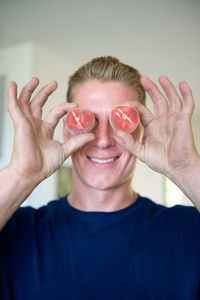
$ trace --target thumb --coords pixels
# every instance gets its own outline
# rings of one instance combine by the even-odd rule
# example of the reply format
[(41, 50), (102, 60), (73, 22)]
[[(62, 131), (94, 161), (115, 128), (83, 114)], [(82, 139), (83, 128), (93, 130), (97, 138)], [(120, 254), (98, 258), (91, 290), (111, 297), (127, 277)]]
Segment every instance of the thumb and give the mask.
[(117, 134), (120, 139), (120, 144), (128, 151), (142, 161), (143, 161), (143, 156), (144, 148), (143, 144), (139, 141), (135, 139), (134, 138), (131, 134), (124, 131), (119, 130), (118, 132), (117, 130)]
[(66, 156), (66, 158), (65, 159), (74, 152), (80, 148), (85, 144), (95, 139), (95, 135), (91, 133), (85, 133), (87, 134), (82, 134), (70, 137), (67, 141), (67, 142), (61, 144), (62, 147)]

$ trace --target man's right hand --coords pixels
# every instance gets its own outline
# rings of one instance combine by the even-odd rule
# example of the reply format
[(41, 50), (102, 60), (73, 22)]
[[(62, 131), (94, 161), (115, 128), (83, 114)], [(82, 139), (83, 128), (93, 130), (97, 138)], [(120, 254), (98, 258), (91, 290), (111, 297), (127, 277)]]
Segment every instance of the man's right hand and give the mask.
[(0, 231), (16, 210), (27, 198), (33, 190), (39, 183), (57, 170), (71, 153), (75, 151), (83, 145), (95, 138), (92, 133), (82, 134), (76, 136), (69, 135), (69, 137), (63, 144), (53, 139), (54, 131), (60, 119), (72, 108), (77, 106), (72, 103), (63, 103), (53, 109), (48, 113), (46, 118), (42, 121), (42, 109), (49, 96), (56, 90), (57, 84), (54, 80), (42, 88), (31, 101), (32, 94), (38, 86), (39, 82), (38, 78), (32, 78), (22, 90), (17, 99), (17, 86), (15, 82), (10, 82), (8, 90), (8, 110), (12, 119), (15, 131), (13, 153), (9, 165), (0, 171)]
[(68, 110), (75, 107), (76, 105), (72, 103), (63, 103), (58, 106), (49, 112), (45, 120), (42, 120), (42, 108), (48, 98), (57, 88), (57, 84), (55, 81), (51, 82), (42, 88), (32, 100), (31, 99), (32, 94), (40, 82), (37, 78), (33, 78), (22, 90), (17, 100), (17, 86), (15, 82), (11, 82), (8, 89), (8, 109), (14, 125), (15, 132), (14, 147), (11, 161), (9, 166), (16, 175), (22, 178), (30, 178), (30, 180), (34, 180), (37, 184), (57, 170), (71, 153), (76, 150), (84, 144), (90, 141), (94, 138), (93, 134), (84, 134), (70, 137), (68, 141), (62, 144), (55, 140), (53, 138), (54, 131), (60, 119), (66, 114)]

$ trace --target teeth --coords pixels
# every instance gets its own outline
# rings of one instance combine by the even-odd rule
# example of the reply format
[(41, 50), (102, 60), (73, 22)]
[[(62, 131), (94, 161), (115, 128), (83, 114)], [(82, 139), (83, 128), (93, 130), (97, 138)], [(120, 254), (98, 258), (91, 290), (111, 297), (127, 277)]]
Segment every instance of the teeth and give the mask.
[(98, 159), (90, 157), (88, 157), (90, 160), (98, 163), (102, 164), (106, 163), (111, 162), (117, 159), (117, 157), (112, 158), (104, 160), (102, 159)]

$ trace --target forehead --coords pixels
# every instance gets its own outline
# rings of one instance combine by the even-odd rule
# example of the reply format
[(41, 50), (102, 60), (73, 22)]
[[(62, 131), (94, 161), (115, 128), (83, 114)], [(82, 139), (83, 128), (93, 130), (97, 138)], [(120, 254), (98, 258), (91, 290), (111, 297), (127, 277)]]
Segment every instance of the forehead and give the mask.
[(72, 101), (78, 104), (80, 108), (85, 108), (89, 109), (93, 111), (105, 110), (109, 110), (118, 105), (122, 105), (124, 102), (131, 101), (140, 101), (137, 92), (133, 89), (127, 86), (123, 82), (117, 81), (102, 81), (93, 79), (74, 88), (72, 92)]

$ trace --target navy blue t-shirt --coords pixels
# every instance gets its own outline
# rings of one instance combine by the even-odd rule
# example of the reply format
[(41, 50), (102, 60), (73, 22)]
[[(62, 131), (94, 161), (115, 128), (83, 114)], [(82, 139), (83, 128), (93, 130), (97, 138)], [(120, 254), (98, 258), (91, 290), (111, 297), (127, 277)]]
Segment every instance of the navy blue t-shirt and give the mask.
[(69, 205), (65, 197), (51, 202), (46, 206), (39, 209), (35, 209), (28, 207), (20, 208), (9, 221), (0, 234), (0, 299), (5, 300), (15, 299), (20, 300), (87, 300), (110, 300), (157, 299), (162, 300), (166, 299), (189, 300), (200, 299), (200, 213), (193, 207), (176, 206), (168, 208), (154, 203), (150, 200), (139, 196), (135, 203), (121, 210), (113, 212), (84, 212), (76, 209)]

